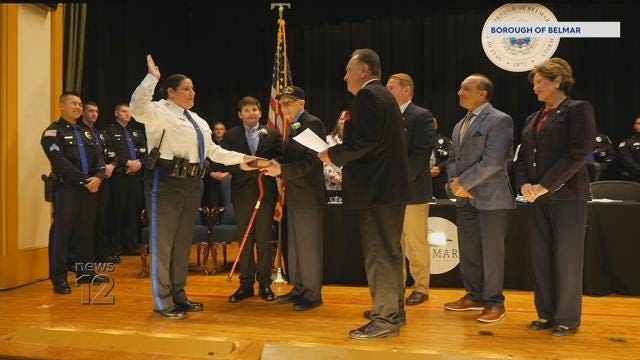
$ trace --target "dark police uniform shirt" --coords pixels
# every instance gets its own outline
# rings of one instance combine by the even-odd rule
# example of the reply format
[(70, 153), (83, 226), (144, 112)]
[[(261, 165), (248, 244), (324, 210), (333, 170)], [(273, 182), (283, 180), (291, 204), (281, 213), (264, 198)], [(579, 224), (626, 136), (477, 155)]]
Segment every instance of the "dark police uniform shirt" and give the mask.
[(436, 140), (435, 138), (434, 148), (433, 153), (434, 151), (435, 163), (430, 167), (437, 166), (440, 168), (441, 174), (445, 172), (446, 168), (446, 163), (448, 158), (449, 152), (449, 147), (452, 141), (448, 137), (440, 135), (441, 134), (436, 134)]
[[(119, 173), (124, 173), (126, 169), (127, 160), (133, 160), (131, 156), (125, 132), (125, 128), (117, 122), (112, 124), (111, 124), (106, 128), (106, 132), (111, 141), (116, 154), (115, 155), (115, 168), (114, 172)], [(131, 139), (135, 149), (136, 158), (144, 163), (144, 158), (147, 153), (147, 143), (144, 134), (137, 129), (127, 126)]]
[[(75, 126), (61, 118), (53, 123), (42, 133), (41, 144), (51, 164), (53, 172), (61, 179), (58, 181), (64, 185), (79, 186), (83, 186), (88, 183), (87, 178), (94, 176), (104, 180), (104, 170), (105, 166), (104, 159), (99, 152), (97, 141), (91, 130), (81, 124), (80, 120)], [(79, 128), (87, 157), (88, 167), (88, 174), (83, 174), (80, 147), (76, 139), (75, 130), (76, 126)]]
[(111, 140), (106, 130), (101, 130), (94, 127), (90, 129), (98, 141), (98, 147), (100, 152), (104, 159), (105, 164), (109, 164), (118, 165), (115, 163), (116, 153)]
[(611, 141), (609, 137), (601, 133), (597, 133), (595, 138), (593, 156), (595, 161), (599, 163), (604, 166), (607, 166), (614, 162), (616, 157), (614, 148)]
[(634, 134), (629, 138), (619, 144), (619, 149), (620, 161), (622, 166), (629, 176), (630, 176), (637, 181), (640, 181), (640, 134)]

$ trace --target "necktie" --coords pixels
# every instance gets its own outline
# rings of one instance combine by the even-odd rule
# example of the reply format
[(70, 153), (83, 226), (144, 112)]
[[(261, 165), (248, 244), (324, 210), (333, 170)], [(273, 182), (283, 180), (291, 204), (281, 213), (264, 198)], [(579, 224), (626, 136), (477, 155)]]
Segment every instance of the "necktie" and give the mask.
[(470, 123), (471, 119), (475, 114), (471, 113), (473, 112), (468, 112), (465, 117), (463, 121), (463, 123), (460, 130), (460, 144), (463, 141), (468, 130)]
[(184, 114), (191, 123), (195, 129), (197, 134), (198, 146), (199, 154), (200, 168), (204, 168), (204, 146), (205, 146), (203, 133), (202, 132), (200, 128), (194, 120), (190, 115), (186, 109), (185, 108), (184, 113)]
[(252, 155), (255, 155), (258, 145), (258, 134), (257, 129), (251, 128), (249, 129), (248, 130), (248, 136), (247, 138), (249, 147)]
[(77, 125), (74, 130), (74, 135), (77, 143), (80, 156), (82, 170), (85, 175), (88, 175), (89, 171), (89, 169), (88, 160), (84, 143), (80, 129)]
[(131, 160), (137, 160), (137, 158), (134, 144), (133, 143), (130, 133), (126, 127), (122, 128), (124, 129), (125, 136), (127, 143), (130, 156)]

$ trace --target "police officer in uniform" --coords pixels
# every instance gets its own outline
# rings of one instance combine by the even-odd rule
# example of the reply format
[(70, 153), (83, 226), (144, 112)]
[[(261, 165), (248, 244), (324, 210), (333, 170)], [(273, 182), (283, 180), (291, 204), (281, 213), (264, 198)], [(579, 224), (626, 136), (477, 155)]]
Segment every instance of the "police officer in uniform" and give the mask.
[[(429, 160), (430, 170), (432, 178), (433, 190), (433, 196), (437, 199), (447, 199), (449, 197), (445, 190), (445, 185), (448, 180), (446, 170), (446, 165), (449, 153), (449, 148), (451, 143), (451, 139), (436, 132), (436, 136), (432, 154)], [(438, 126), (437, 118), (434, 118), (434, 123), (437, 132)]]
[(596, 135), (594, 145), (594, 150), (591, 156), (589, 157), (587, 165), (591, 182), (598, 181), (603, 178), (607, 179), (608, 171), (614, 163), (616, 158), (616, 154), (610, 138), (606, 135), (599, 132)]
[[(207, 170), (205, 158), (228, 165), (246, 163), (258, 158), (223, 149), (211, 141), (211, 129), (205, 119), (188, 110), (194, 106), (195, 93), (192, 79), (180, 74), (171, 75), (165, 80), (166, 100), (152, 101), (154, 90), (161, 75), (151, 56), (147, 55), (148, 74), (132, 94), (130, 106), (132, 113), (138, 121), (144, 124), (151, 150), (145, 176), (145, 197), (150, 219), (151, 287), (156, 313), (170, 319), (186, 319), (186, 312), (203, 310), (203, 303), (189, 301), (184, 289), (186, 285), (189, 257), (192, 241), (192, 232), (201, 198), (202, 178)], [(240, 166), (244, 170), (255, 170), (244, 164)]]
[(89, 129), (96, 140), (97, 151), (102, 155), (105, 163), (105, 176), (99, 188), (97, 195), (97, 212), (95, 224), (94, 247), (94, 257), (97, 262), (105, 262), (120, 263), (120, 256), (113, 256), (113, 252), (110, 245), (109, 216), (108, 211), (110, 188), (109, 179), (112, 175), (116, 165), (116, 154), (106, 131), (97, 129), (95, 125), (99, 115), (99, 107), (94, 101), (85, 101), (83, 104), (83, 112), (82, 121), (83, 125)]
[(117, 104), (114, 113), (116, 122), (107, 127), (107, 133), (113, 144), (116, 154), (116, 165), (111, 183), (112, 188), (111, 195), (111, 211), (113, 223), (113, 249), (115, 255), (137, 255), (138, 243), (138, 226), (141, 209), (142, 189), (142, 168), (147, 149), (145, 136), (138, 130), (131, 127), (131, 114), (128, 104)]
[(51, 164), (56, 181), (53, 199), (54, 214), (49, 236), (49, 273), (54, 292), (60, 294), (69, 294), (71, 289), (67, 281), (67, 258), (69, 239), (74, 238), (77, 260), (75, 268), (77, 283), (100, 283), (108, 280), (95, 276), (95, 272), (87, 269), (86, 264), (92, 260), (93, 250), (94, 223), (96, 214), (97, 193), (104, 176), (104, 159), (100, 156), (95, 137), (89, 129), (81, 125), (78, 121), (82, 113), (82, 101), (78, 94), (66, 91), (60, 97), (61, 118), (50, 125), (44, 132), (41, 139), (41, 144), (45, 153)]
[(640, 182), (640, 116), (638, 116), (634, 123), (634, 129), (635, 133), (630, 137), (621, 142), (618, 149), (619, 153), (619, 158), (621, 166), (621, 174), (624, 180)]

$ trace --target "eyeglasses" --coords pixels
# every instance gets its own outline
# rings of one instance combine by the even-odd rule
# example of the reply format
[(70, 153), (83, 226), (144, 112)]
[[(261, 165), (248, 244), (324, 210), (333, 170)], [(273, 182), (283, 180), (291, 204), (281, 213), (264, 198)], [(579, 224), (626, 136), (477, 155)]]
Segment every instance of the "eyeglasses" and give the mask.
[(296, 103), (296, 101), (283, 101), (279, 103), (281, 107), (287, 107), (292, 105)]

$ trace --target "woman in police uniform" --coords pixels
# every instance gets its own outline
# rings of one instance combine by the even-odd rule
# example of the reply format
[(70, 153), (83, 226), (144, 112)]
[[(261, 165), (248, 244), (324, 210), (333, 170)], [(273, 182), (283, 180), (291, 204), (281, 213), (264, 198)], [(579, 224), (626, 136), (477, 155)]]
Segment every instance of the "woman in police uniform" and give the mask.
[(167, 98), (159, 101), (152, 101), (153, 93), (161, 75), (151, 56), (147, 55), (148, 74), (134, 92), (131, 99), (130, 110), (136, 120), (144, 124), (149, 148), (158, 148), (160, 155), (155, 166), (145, 173), (145, 197), (150, 220), (150, 237), (152, 293), (156, 312), (171, 319), (185, 319), (187, 311), (202, 311), (203, 304), (189, 301), (184, 291), (187, 275), (193, 228), (202, 190), (202, 175), (206, 169), (205, 158), (227, 165), (240, 164), (244, 171), (252, 168), (242, 164), (257, 158), (236, 152), (225, 150), (212, 142), (210, 129), (206, 121), (189, 110), (194, 104), (195, 93), (192, 80), (181, 74), (172, 75), (165, 80)]

